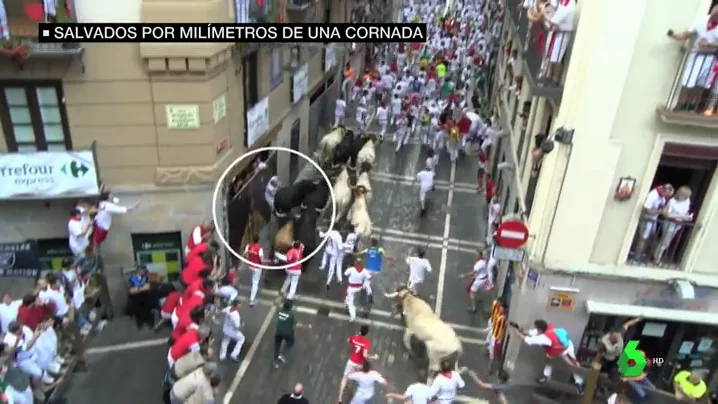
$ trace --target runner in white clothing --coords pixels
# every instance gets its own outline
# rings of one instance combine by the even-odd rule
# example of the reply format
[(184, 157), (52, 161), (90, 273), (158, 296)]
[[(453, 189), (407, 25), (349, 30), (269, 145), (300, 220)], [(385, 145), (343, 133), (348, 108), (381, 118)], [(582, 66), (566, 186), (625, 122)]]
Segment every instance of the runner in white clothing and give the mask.
[(495, 259), (493, 262), (489, 261), (488, 264), (484, 253), (481, 249), (478, 253), (478, 258), (471, 271), (460, 276), (461, 278), (474, 277), (467, 291), (469, 296), (469, 311), (474, 312), (477, 310), (476, 306), (475, 297), (477, 292), (482, 289), (489, 289), (493, 287), (493, 276), (492, 269), (488, 265), (496, 265)]
[(430, 394), (434, 399), (436, 403), (453, 403), (456, 398), (458, 390), (465, 387), (465, 383), (459, 372), (455, 371), (452, 363), (448, 361), (441, 361), (441, 370), (437, 376), (435, 377), (431, 386)]
[(364, 269), (362, 262), (360, 257), (356, 257), (354, 265), (347, 268), (344, 274), (347, 279), (347, 287), (345, 300), (350, 316), (350, 322), (354, 322), (356, 319), (356, 314), (355, 295), (364, 288), (365, 284), (369, 282), (371, 275), (369, 271)]
[(343, 402), (342, 397), (348, 381), (351, 380), (356, 382), (357, 386), (354, 394), (349, 404), (368, 404), (374, 396), (376, 391), (375, 385), (378, 384), (386, 386), (389, 386), (387, 381), (380, 373), (371, 370), (370, 362), (365, 361), (360, 371), (353, 372), (343, 378), (340, 385), (338, 402), (341, 404)]
[(366, 127), (368, 116), (368, 111), (365, 105), (359, 104), (356, 109), (356, 120), (360, 134), (363, 133)]
[(345, 117), (346, 101), (342, 97), (338, 97), (336, 101), (335, 112), (335, 117), (334, 126), (336, 127), (342, 125), (344, 125)]
[(418, 173), (416, 178), (419, 182), (419, 199), (421, 211), (421, 215), (425, 215), (426, 207), (425, 202), (427, 193), (434, 188), (434, 181), (435, 173), (429, 167), (425, 167), (422, 171)]
[[(327, 238), (327, 240), (322, 258), (321, 264), (319, 270), (322, 271), (329, 266), (326, 281), (326, 288), (329, 289), (331, 281), (335, 273), (336, 273), (337, 282), (340, 286), (342, 282), (342, 264), (338, 259), (344, 248), (341, 234), (337, 230), (333, 229), (327, 233), (321, 232), (319, 234), (320, 238)], [(341, 254), (342, 260), (344, 255)]]
[(377, 120), (379, 124), (380, 130), (379, 136), (380, 140), (383, 140), (388, 126), (388, 122), (389, 114), (386, 105), (382, 102), (377, 109), (376, 114)]
[(431, 403), (431, 387), (427, 383), (427, 375), (425, 371), (422, 370), (418, 372), (418, 382), (410, 385), (403, 395), (396, 393), (389, 393), (384, 396), (388, 399), (395, 399), (405, 401), (409, 400), (413, 404), (427, 404)]
[(280, 185), (279, 176), (272, 176), (268, 182), (265, 188), (265, 192), (264, 196), (266, 201), (270, 208), (271, 212), (274, 212), (274, 202), (275, 196)]
[(432, 273), (432, 268), (430, 262), (425, 257), (425, 253), (423, 250), (419, 250), (416, 254), (416, 256), (410, 256), (406, 258), (406, 262), (409, 267), (409, 277), (407, 286), (413, 293), (417, 293), (417, 287), (424, 282), (426, 273)]

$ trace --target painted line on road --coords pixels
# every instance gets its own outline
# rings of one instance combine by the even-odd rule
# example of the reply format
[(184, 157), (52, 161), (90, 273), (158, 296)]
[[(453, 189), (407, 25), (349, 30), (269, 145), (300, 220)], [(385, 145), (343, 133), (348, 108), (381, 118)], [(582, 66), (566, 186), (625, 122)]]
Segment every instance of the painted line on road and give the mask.
[(460, 246), (469, 246), (477, 248), (484, 247), (485, 243), (482, 242), (468, 241), (448, 237), (447, 228), (445, 225), (444, 232), (444, 237), (438, 236), (398, 230), (379, 227), (372, 227), (372, 232), (395, 235), (399, 236), (426, 240), (426, 239), (438, 242), (442, 242), (446, 240), (448, 244), (457, 244)]
[[(414, 240), (397, 237), (382, 235), (381, 240), (392, 242), (401, 243), (409, 245), (419, 246), (427, 248), (433, 248), (440, 249), (444, 248), (443, 244), (435, 242)], [(447, 251), (463, 252), (472, 254), (476, 254), (476, 248), (459, 247), (449, 244), (448, 243)]]
[[(393, 324), (375, 320), (371, 320), (363, 318), (357, 318), (354, 323), (370, 325), (370, 326), (394, 330), (403, 331), (405, 327), (397, 324)], [(304, 306), (295, 306), (294, 311), (301, 313), (317, 316), (319, 316), (318, 310), (316, 309)], [(481, 345), (486, 345), (485, 341), (480, 339), (457, 336), (461, 341), (468, 344)], [(334, 312), (330, 312), (328, 316), (330, 318), (338, 320), (343, 320), (349, 322), (350, 318), (348, 315)], [(224, 404), (227, 404), (226, 400)]]
[(273, 304), (265, 318), (246, 356), (242, 361), (240, 366), (233, 380), (224, 396), (223, 401), (224, 404), (230, 404), (234, 392), (238, 387), (252, 360), (255, 355), (262, 340), (274, 318), (277, 311), (277, 306)]
[[(375, 176), (372, 179), (373, 181), (385, 183), (398, 183), (402, 185), (416, 185), (413, 181), (402, 179), (397, 179), (385, 177)], [(457, 192), (471, 194), (476, 194), (476, 189), (467, 188), (463, 187), (458, 187), (454, 189)], [(436, 184), (435, 187), (436, 190), (446, 191), (450, 189), (450, 185), (440, 184)]]
[[(405, 181), (414, 182), (415, 178), (411, 176), (402, 175), (398, 174), (383, 172), (375, 171), (371, 172), (372, 177), (380, 177), (390, 179), (401, 180)], [(437, 185), (441, 185), (448, 186), (454, 185), (455, 188), (467, 188), (471, 189), (475, 194), (477, 186), (476, 184), (459, 182), (453, 184), (451, 180), (436, 180), (433, 182)]]
[(90, 355), (106, 353), (125, 351), (149, 347), (153, 347), (163, 345), (167, 345), (168, 338), (158, 338), (149, 340), (117, 344), (109, 346), (97, 347), (90, 348), (85, 351), (85, 354)]
[[(453, 201), (453, 194), (454, 190), (452, 185), (449, 190), (447, 201), (447, 212), (445, 218), (442, 248), (437, 285), (436, 311), (437, 315), (441, 316), (443, 305), (444, 284), (446, 279), (446, 274), (448, 254), (448, 244), (451, 220), (451, 208)], [(450, 182), (453, 183), (456, 171), (456, 164), (454, 161), (451, 166), (450, 177)]]
[[(303, 303), (321, 305), (325, 305), (334, 308), (344, 310), (345, 305), (341, 302), (337, 302), (327, 299), (317, 298), (305, 295), (297, 294), (295, 297), (295, 301), (299, 303)], [(272, 290), (264, 289), (259, 289), (260, 298), (256, 300), (261, 303), (276, 305), (274, 300), (277, 296), (277, 292)], [(486, 331), (480, 328), (453, 323), (446, 323), (456, 330), (468, 332), (480, 335), (485, 335)], [(379, 309), (372, 309), (370, 314), (386, 318), (392, 318), (394, 313)], [(248, 286), (240, 285), (238, 290), (242, 291), (249, 292), (250, 288)]]

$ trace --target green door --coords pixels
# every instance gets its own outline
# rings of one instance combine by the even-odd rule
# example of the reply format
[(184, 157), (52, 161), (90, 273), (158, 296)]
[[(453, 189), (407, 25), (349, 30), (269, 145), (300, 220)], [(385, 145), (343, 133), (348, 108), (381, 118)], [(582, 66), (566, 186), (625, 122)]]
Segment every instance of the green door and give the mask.
[(132, 234), (132, 242), (136, 265), (145, 265), (149, 271), (171, 280), (177, 279), (183, 266), (182, 259), (183, 255), (181, 232), (168, 232), (166, 233), (150, 233)]

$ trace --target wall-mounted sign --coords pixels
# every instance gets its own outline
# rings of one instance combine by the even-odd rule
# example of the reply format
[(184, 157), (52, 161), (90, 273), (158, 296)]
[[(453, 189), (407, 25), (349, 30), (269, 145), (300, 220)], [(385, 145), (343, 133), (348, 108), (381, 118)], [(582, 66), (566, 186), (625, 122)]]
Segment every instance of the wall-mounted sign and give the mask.
[(73, 254), (69, 247), (67, 238), (53, 238), (49, 239), (41, 239), (37, 240), (39, 260), (43, 271), (48, 270), (57, 271), (63, 269), (63, 261), (68, 258), (73, 259)]
[(247, 147), (251, 147), (255, 143), (265, 134), (269, 131), (269, 120), (268, 97), (261, 100), (250, 109), (247, 113), (246, 119), (248, 143)]
[(535, 269), (529, 267), (529, 268), (526, 275), (526, 282), (528, 286), (534, 289), (536, 289), (538, 285), (540, 277), (540, 273)]
[(180, 232), (170, 232), (166, 233), (151, 233), (131, 234), (133, 249), (135, 255), (136, 265), (145, 265), (149, 271), (171, 280), (176, 278), (182, 268), (182, 240)]
[(226, 94), (222, 94), (213, 101), (213, 120), (214, 124), (215, 124), (226, 117), (227, 109), (226, 98)]
[(335, 44), (331, 43), (333, 44), (328, 44), (325, 48), (324, 73), (328, 72), (336, 63), (336, 53)]
[(5, 277), (37, 278), (40, 272), (40, 264), (37, 243), (29, 240), (28, 241), (13, 243), (4, 243), (0, 244), (0, 276)]
[(167, 128), (173, 130), (192, 130), (201, 128), (200, 122), (199, 105), (166, 105), (165, 108), (166, 114)]
[(575, 297), (570, 293), (559, 292), (550, 294), (548, 300), (548, 308), (550, 309), (564, 311), (573, 311), (575, 304)]
[(308, 91), (308, 64), (305, 64), (297, 70), (293, 75), (293, 89), (292, 93), (293, 99), (292, 98), (293, 103), (298, 102)]
[(525, 254), (525, 250), (520, 248), (510, 248), (502, 247), (498, 245), (494, 245), (492, 249), (492, 257), (498, 260), (503, 260), (515, 262), (519, 262), (523, 261)]
[(60, 152), (14, 153), (0, 155), (0, 199), (31, 197), (75, 197), (96, 195), (100, 194), (93, 151)]

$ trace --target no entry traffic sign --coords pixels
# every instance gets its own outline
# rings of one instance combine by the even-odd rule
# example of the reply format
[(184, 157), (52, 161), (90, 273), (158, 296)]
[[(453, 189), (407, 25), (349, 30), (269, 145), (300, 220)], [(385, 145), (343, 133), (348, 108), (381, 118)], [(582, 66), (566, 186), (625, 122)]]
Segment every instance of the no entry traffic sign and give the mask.
[(526, 243), (529, 237), (529, 231), (527, 227), (523, 222), (515, 220), (509, 220), (500, 224), (496, 232), (496, 241), (500, 246), (508, 248), (520, 248)]

